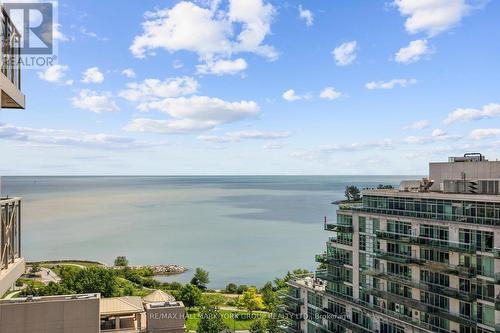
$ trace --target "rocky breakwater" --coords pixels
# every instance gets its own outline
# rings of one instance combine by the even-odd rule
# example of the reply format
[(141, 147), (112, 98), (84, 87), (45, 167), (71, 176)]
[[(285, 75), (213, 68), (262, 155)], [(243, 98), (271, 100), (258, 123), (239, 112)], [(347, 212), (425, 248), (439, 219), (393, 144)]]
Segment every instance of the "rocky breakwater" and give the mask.
[(179, 265), (173, 264), (166, 264), (164, 265), (143, 265), (129, 266), (132, 268), (145, 269), (143, 268), (150, 269), (154, 272), (154, 275), (171, 275), (180, 274), (186, 272), (188, 269), (185, 267)]

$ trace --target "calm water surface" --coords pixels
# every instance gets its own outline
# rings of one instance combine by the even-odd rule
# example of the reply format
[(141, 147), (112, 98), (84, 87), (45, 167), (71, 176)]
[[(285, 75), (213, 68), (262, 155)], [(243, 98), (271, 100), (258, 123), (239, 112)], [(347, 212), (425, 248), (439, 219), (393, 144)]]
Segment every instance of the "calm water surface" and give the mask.
[[(381, 183), (397, 185), (405, 176), (200, 176), (162, 177), (2, 177), (3, 193), (23, 197), (23, 254), (29, 261), (51, 259), (85, 259), (96, 260), (111, 264), (117, 255), (126, 255), (131, 264), (151, 264), (174, 263), (191, 268), (202, 267), (210, 271), (211, 288), (221, 288), (230, 282), (260, 285), (295, 268), (315, 269), (314, 255), (323, 251), (328, 235), (323, 229), (323, 217), (335, 218), (335, 206), (330, 202), (343, 198), (344, 186), (353, 184), (359, 187), (374, 187)], [(188, 281), (192, 275), (191, 271), (173, 278), (180, 281)]]

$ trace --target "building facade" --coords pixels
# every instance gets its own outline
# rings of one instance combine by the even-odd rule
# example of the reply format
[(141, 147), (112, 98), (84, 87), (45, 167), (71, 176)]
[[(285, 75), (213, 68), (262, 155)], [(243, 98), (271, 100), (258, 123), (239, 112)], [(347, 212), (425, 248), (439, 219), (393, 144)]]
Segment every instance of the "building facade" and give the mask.
[(467, 154), (462, 158), (455, 158), (446, 163), (430, 163), (430, 179), (413, 182), (402, 182), (400, 189), (381, 190), (369, 189), (362, 191), (362, 201), (358, 203), (339, 205), (336, 222), (325, 220), (324, 227), (330, 234), (325, 253), (315, 256), (321, 268), (312, 276), (298, 277), (289, 282), (289, 291), (282, 296), (285, 301), (284, 312), (287, 318), (281, 328), (292, 333), (359, 332), (373, 332), (394, 333), (419, 332), (500, 333), (500, 196), (498, 190), (500, 175), (500, 162), (490, 162)]

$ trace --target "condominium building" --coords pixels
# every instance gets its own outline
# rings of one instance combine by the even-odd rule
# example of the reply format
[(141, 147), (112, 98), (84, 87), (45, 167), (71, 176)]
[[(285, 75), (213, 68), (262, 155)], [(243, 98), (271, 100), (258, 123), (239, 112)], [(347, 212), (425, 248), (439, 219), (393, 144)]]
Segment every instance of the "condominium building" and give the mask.
[[(21, 240), (20, 235), (21, 207), (21, 203), (20, 199), (3, 197), (1, 191), (1, 183), (0, 185), (0, 297), (9, 289), (12, 287), (15, 281), (24, 271), (25, 262), (21, 255)], [(21, 90), (21, 69), (19, 65), (19, 48), (20, 34), (1, 5), (0, 6), (0, 14), (1, 36), (2, 41), (0, 51), (0, 105), (2, 109), (7, 108), (24, 109), (25, 105), (25, 97)]]
[(444, 163), (430, 163), (430, 177), (417, 181), (403, 181), (398, 189), (366, 189), (362, 191), (362, 202), (338, 206), (336, 222), (325, 219), (324, 229), (330, 233), (325, 253), (315, 256), (320, 267), (315, 274), (296, 277), (289, 282), (289, 291), (283, 295), (286, 320), (281, 327), (289, 333), (364, 332), (401, 333), (416, 332), (499, 333), (500, 327), (500, 161), (487, 161), (481, 154), (467, 154)]

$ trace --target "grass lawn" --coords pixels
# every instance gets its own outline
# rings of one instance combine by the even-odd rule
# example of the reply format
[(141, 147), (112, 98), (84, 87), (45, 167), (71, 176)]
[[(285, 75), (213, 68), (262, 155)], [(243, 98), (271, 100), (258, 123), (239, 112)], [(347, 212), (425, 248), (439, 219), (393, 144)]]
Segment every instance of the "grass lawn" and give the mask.
[(44, 262), (39, 265), (42, 267), (49, 268), (51, 269), (56, 266), (59, 265), (81, 266), (88, 268), (91, 267), (95, 267), (100, 266), (99, 264), (94, 262), (78, 261), (66, 261), (62, 262)]
[(29, 285), (34, 284), (32, 285), (36, 288), (40, 288), (44, 286), (45, 286), (41, 281), (27, 278), (20, 278), (16, 281), (18, 281), (24, 284)]
[[(231, 330), (234, 328), (237, 330), (249, 330), (251, 325), (257, 317), (269, 316), (265, 313), (254, 312), (250, 317), (250, 313), (247, 311), (241, 311), (219, 310), (220, 313), (224, 322)], [(186, 322), (186, 326), (188, 330), (197, 330), (198, 325), (199, 321), (199, 309), (191, 309), (187, 312), (188, 318)], [(234, 322), (233, 316), (233, 312), (236, 312), (240, 318), (238, 318)]]

